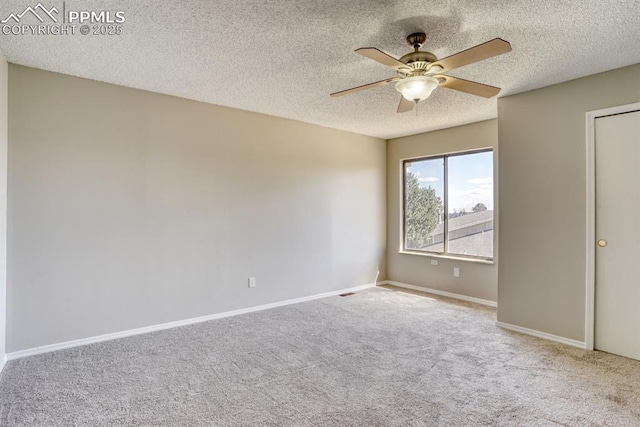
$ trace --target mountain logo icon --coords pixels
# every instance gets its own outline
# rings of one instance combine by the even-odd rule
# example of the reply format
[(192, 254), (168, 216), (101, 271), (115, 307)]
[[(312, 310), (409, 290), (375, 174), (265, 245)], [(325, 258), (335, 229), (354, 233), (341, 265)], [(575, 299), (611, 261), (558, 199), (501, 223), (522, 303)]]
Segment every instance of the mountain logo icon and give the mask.
[(6, 18), (0, 22), (3, 24), (9, 23), (12, 19), (15, 23), (19, 23), (22, 18), (26, 15), (30, 14), (34, 16), (42, 23), (44, 23), (46, 17), (50, 18), (54, 23), (58, 22), (56, 17), (53, 15), (60, 12), (54, 7), (48, 10), (39, 2), (35, 7), (29, 6), (22, 12), (18, 14), (12, 13)]

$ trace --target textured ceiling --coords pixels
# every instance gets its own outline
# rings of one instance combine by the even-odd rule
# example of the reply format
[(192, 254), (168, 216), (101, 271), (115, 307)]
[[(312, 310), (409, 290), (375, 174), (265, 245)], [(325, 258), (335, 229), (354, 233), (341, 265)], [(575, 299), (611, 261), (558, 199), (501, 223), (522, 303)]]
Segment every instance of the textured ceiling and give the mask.
[[(122, 36), (81, 35), (61, 36), (0, 35), (0, 47), (10, 62), (92, 79), (303, 121), (383, 138), (408, 135), (493, 118), (497, 115), (497, 101), (439, 88), (412, 113), (395, 114), (399, 96), (393, 85), (332, 99), (329, 93), (393, 76), (394, 71), (352, 52), (356, 48), (373, 46), (398, 57), (410, 50), (403, 39), (411, 32), (424, 31), (428, 36), (424, 48), (441, 58), (497, 37), (511, 41), (513, 52), (451, 71), (451, 75), (502, 87), (501, 97), (640, 62), (640, 0), (510, 0), (412, 1), (364, 0), (338, 1), (319, 0), (117, 1), (65, 0), (65, 10), (123, 10), (126, 15)], [(0, 6), (1, 19), (35, 5), (37, 1), (4, 0)], [(62, 0), (41, 0), (44, 6), (62, 8)], [(23, 23), (37, 24), (33, 17), (25, 16)]]

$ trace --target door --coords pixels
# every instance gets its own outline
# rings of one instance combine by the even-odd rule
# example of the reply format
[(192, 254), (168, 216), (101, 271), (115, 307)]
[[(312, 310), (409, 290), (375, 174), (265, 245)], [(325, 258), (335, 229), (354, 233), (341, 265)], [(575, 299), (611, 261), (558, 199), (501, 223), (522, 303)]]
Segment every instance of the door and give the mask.
[(596, 349), (640, 360), (640, 111), (595, 118), (595, 137), (596, 229), (595, 314), (594, 345)]

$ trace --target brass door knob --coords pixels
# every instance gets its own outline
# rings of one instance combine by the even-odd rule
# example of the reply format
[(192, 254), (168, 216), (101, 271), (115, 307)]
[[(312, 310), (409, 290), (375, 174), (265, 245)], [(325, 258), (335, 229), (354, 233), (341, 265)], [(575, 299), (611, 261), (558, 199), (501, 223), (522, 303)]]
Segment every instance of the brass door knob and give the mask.
[(601, 239), (597, 241), (597, 245), (600, 247), (604, 247), (607, 246), (608, 242), (606, 240), (602, 239)]

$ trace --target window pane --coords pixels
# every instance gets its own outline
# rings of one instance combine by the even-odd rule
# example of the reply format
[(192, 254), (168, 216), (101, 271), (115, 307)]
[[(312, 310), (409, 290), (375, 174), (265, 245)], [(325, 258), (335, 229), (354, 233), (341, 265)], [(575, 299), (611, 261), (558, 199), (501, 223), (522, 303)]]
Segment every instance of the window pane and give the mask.
[(443, 216), (444, 162), (444, 158), (405, 162), (405, 187), (405, 249), (444, 252)]
[(452, 254), (467, 255), (489, 258), (493, 258), (493, 152), (482, 152), (469, 154), (452, 156), (448, 158), (448, 253)]

